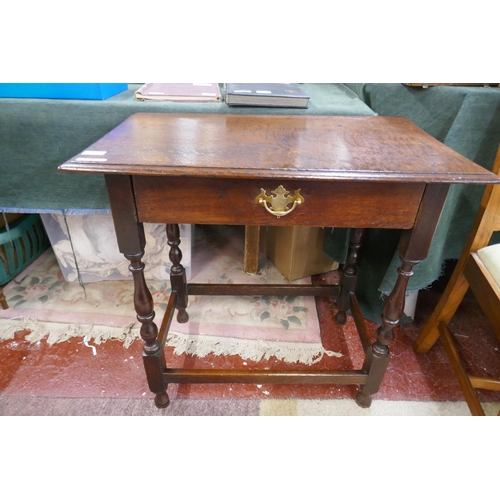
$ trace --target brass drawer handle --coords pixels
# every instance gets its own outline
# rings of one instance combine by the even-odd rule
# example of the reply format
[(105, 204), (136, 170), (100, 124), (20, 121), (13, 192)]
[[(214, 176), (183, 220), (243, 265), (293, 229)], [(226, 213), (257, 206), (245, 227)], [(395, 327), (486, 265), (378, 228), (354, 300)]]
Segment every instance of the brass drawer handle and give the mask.
[[(288, 196), (289, 192), (281, 185), (275, 190), (271, 192), (276, 196), (267, 196), (266, 191), (262, 187), (260, 193), (255, 200), (256, 203), (262, 204), (269, 213), (279, 218), (290, 213), (295, 209), (297, 205), (304, 203), (304, 199), (300, 194), (300, 189), (296, 190), (294, 196)], [(290, 208), (286, 208), (292, 203), (294, 204)], [(272, 204), (270, 209), (268, 203)]]

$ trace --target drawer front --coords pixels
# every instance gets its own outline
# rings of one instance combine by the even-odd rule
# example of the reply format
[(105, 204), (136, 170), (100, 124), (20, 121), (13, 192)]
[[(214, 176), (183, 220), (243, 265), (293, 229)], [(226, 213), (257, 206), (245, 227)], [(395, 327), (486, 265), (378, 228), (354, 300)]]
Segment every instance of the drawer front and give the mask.
[[(213, 179), (185, 177), (134, 176), (133, 181), (139, 220), (143, 222), (168, 223), (233, 224), (243, 225), (359, 227), (412, 228), (426, 184), (415, 184), (368, 182), (289, 180), (263, 179)], [(267, 211), (264, 204), (272, 211), (278, 209), (269, 201), (260, 204), (256, 199), (264, 192), (269, 198), (281, 184), (292, 198), (297, 189), (304, 200), (287, 214), (279, 217)], [(292, 207), (292, 202), (285, 211)]]

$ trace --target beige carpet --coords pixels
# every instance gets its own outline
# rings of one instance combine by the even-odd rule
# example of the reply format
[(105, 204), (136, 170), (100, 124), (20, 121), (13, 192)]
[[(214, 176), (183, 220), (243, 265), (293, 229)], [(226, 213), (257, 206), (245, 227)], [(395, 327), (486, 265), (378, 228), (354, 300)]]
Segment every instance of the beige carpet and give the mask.
[[(166, 344), (175, 348), (175, 354), (189, 353), (197, 356), (237, 354), (244, 359), (258, 361), (272, 357), (285, 361), (313, 365), (325, 355), (341, 357), (339, 353), (325, 350), (321, 344), (320, 331), (314, 297), (272, 297), (194, 296), (189, 299), (190, 322), (183, 324), (173, 321)], [(0, 311), (0, 340), (13, 338), (15, 331), (26, 329), (31, 331), (27, 341), (36, 342), (45, 337), (50, 345), (74, 337), (85, 337), (97, 344), (113, 339), (121, 340), (126, 347), (139, 338), (139, 324), (135, 319), (133, 303), (133, 284), (131, 280), (113, 281), (101, 281), (82, 284), (65, 282), (53, 251), (49, 249), (3, 290), (10, 308)], [(243, 272), (244, 228), (231, 226), (198, 226), (191, 273), (191, 282), (206, 283), (219, 283), (284, 284), (289, 283), (270, 261), (262, 257), (259, 274), (250, 275)], [(147, 281), (154, 300), (157, 325), (161, 323), (170, 291), (169, 281)], [(311, 282), (309, 278), (297, 282)]]

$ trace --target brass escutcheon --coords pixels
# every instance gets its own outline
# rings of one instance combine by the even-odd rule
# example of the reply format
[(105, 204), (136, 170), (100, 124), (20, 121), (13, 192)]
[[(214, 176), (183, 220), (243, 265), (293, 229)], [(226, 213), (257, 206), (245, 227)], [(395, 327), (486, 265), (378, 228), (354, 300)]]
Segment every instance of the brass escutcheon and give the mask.
[[(295, 209), (297, 205), (304, 203), (304, 199), (300, 194), (300, 189), (296, 190), (294, 196), (288, 196), (289, 192), (281, 185), (273, 191), (274, 195), (268, 196), (263, 188), (261, 188), (261, 192), (254, 201), (257, 203), (263, 205), (266, 210), (271, 214), (279, 218), (290, 213)], [(291, 204), (293, 205), (289, 208), (286, 208)], [(267, 204), (270, 203), (271, 207)]]

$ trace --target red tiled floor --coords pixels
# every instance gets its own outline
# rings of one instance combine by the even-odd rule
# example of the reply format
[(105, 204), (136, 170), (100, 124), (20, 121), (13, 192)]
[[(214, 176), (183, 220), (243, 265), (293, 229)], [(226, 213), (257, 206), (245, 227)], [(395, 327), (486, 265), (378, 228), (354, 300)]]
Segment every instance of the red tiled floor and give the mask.
[[(17, 332), (15, 339), (0, 343), (0, 392), (6, 395), (20, 395), (65, 397), (126, 397), (151, 398), (142, 364), (142, 343), (137, 341), (127, 350), (119, 341), (112, 341), (96, 346), (97, 356), (93, 355), (91, 349), (83, 345), (80, 338), (49, 346), (44, 340), (32, 345), (23, 340), (26, 332)], [(397, 328), (396, 338), (391, 346), (392, 358), (380, 390), (373, 399), (402, 400), (464, 400), (454, 377), (440, 341), (426, 354), (414, 354), (412, 344), (438, 300), (446, 277), (428, 290), (420, 292), (415, 322)], [(303, 385), (197, 384), (173, 385), (168, 388), (171, 398), (350, 398), (354, 397), (357, 391), (356, 386)], [(498, 342), (487, 322), (483, 317), (473, 297), (468, 295), (450, 326), (465, 353), (472, 353), (470, 367), (473, 372), (481, 372), (500, 377)], [(315, 365), (314, 369), (357, 369), (361, 367), (363, 354), (355, 329), (352, 317), (348, 317), (347, 324), (341, 327), (334, 322), (332, 311), (336, 309), (331, 298), (317, 298), (317, 304), (324, 348), (344, 353), (342, 358), (325, 357)], [(172, 367), (218, 368), (223, 369), (290, 369), (290, 364), (274, 360), (263, 362), (244, 361), (237, 356), (197, 358), (189, 355), (174, 356), (171, 348), (166, 348), (167, 364)], [(481, 390), (481, 398), (485, 401), (500, 401), (500, 394)], [(374, 339), (377, 328), (376, 324), (368, 322), (368, 329)], [(293, 368), (308, 370), (307, 366), (298, 365)]]

